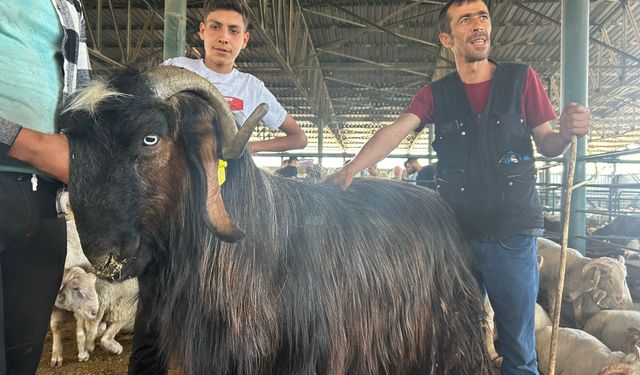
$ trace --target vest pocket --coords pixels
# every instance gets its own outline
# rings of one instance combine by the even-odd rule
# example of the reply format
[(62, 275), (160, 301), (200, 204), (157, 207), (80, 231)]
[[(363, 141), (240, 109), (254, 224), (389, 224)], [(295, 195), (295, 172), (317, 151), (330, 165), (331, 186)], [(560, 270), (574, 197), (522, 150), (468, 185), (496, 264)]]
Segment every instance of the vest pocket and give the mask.
[(442, 171), (442, 175), (437, 179), (436, 188), (441, 196), (452, 208), (463, 230), (469, 230), (472, 225), (473, 219), (477, 216), (478, 208), (473, 205), (483, 201), (478, 197), (472, 196), (477, 193), (471, 185), (478, 182), (474, 180), (474, 175), (466, 171), (457, 171), (454, 173), (446, 171)]
[(503, 211), (499, 216), (502, 220), (509, 221), (509, 227), (522, 227), (531, 228), (532, 224), (536, 226), (538, 222), (542, 223), (542, 216), (540, 208), (539, 198), (535, 187), (536, 173), (533, 160), (529, 160), (516, 163), (498, 165), (499, 188), (501, 193), (497, 207)]
[(437, 152), (439, 159), (445, 161), (449, 167), (465, 166), (469, 159), (470, 125), (456, 120), (450, 120), (445, 122), (441, 125), (436, 127), (435, 139), (433, 143), (434, 150)]

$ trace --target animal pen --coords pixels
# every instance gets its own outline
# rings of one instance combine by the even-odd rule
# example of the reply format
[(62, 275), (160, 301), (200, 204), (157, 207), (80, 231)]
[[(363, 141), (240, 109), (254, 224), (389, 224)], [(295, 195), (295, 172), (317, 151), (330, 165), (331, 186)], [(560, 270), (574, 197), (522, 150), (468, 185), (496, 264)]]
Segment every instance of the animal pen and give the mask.
[[(640, 149), (629, 150), (592, 155), (581, 158), (589, 165), (585, 183), (581, 185), (586, 190), (586, 207), (576, 209), (586, 214), (586, 224), (583, 234), (577, 235), (586, 241), (586, 248), (580, 250), (590, 257), (626, 255), (629, 287), (634, 300), (640, 300), (640, 249), (637, 241), (640, 236)], [(558, 166), (559, 159), (541, 161), (539, 167), (537, 188), (545, 213), (545, 237), (556, 241), (560, 239), (559, 224), (563, 186), (562, 181), (562, 170)], [(626, 223), (624, 228), (614, 224), (614, 221)], [(602, 230), (609, 227), (612, 230)]]

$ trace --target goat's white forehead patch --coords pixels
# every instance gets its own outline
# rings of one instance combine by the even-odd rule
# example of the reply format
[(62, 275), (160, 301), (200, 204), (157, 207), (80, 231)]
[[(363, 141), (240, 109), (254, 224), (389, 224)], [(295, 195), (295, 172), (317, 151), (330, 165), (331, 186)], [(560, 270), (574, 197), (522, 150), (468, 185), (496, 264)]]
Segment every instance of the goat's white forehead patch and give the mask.
[(93, 115), (101, 101), (113, 97), (128, 97), (132, 95), (119, 92), (112, 89), (107, 82), (98, 79), (91, 82), (85, 87), (77, 92), (73, 100), (65, 107), (64, 112), (81, 110), (86, 111)]

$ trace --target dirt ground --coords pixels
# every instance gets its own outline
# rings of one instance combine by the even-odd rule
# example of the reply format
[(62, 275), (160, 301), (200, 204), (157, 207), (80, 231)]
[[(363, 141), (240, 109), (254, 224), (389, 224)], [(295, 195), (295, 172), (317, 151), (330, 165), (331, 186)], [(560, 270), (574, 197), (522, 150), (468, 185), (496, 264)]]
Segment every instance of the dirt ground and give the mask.
[(61, 367), (55, 368), (50, 367), (52, 344), (52, 339), (50, 329), (47, 334), (43, 351), (39, 366), (36, 375), (47, 375), (51, 374), (60, 375), (122, 375), (127, 373), (128, 360), (132, 343), (132, 335), (128, 334), (120, 334), (115, 338), (124, 348), (123, 353), (119, 355), (115, 355), (105, 350), (98, 343), (94, 352), (90, 354), (89, 360), (85, 362), (79, 362), (77, 358), (77, 350), (75, 336), (75, 321), (72, 315), (68, 315), (63, 328), (64, 335), (63, 344), (63, 362)]

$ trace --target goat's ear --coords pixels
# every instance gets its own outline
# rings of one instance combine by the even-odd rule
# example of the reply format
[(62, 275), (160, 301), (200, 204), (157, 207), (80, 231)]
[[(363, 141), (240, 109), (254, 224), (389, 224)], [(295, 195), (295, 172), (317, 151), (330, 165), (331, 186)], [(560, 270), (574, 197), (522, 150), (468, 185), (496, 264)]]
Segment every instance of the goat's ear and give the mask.
[(205, 220), (210, 229), (222, 240), (229, 242), (238, 242), (244, 238), (244, 232), (234, 224), (225, 208), (218, 179), (218, 163), (215, 131), (212, 124), (202, 121), (182, 127), (182, 136), (185, 142), (186, 152), (190, 161), (193, 165), (196, 176), (192, 176), (192, 183), (200, 186), (194, 186), (196, 191), (200, 193), (198, 198), (203, 201), (201, 206), (206, 207)]

